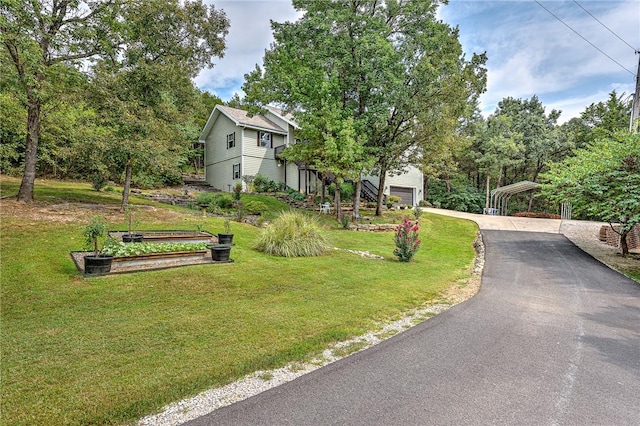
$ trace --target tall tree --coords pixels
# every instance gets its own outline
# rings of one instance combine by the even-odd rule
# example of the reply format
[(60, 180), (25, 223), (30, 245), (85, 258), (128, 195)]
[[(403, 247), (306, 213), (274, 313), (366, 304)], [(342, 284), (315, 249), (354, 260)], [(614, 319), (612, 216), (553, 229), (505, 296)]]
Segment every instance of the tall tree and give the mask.
[[(610, 137), (599, 139), (590, 146), (576, 151), (574, 156), (568, 157), (564, 161), (550, 164), (550, 170), (541, 176), (544, 181), (543, 194), (556, 203), (571, 202), (574, 212), (593, 218), (609, 222), (614, 230), (620, 234), (622, 255), (628, 255), (627, 235), (634, 226), (640, 223), (640, 134), (632, 134), (627, 131), (620, 131)], [(619, 223), (619, 228), (614, 227), (613, 223)]]
[(607, 100), (591, 104), (581, 113), (580, 118), (587, 127), (589, 132), (582, 135), (583, 139), (583, 144), (592, 142), (598, 139), (612, 137), (615, 133), (629, 128), (631, 109), (630, 97), (625, 94), (618, 95), (614, 89), (609, 95)]
[[(363, 141), (363, 136), (355, 130), (353, 117), (347, 116), (338, 103), (332, 102), (330, 97), (320, 97), (321, 105), (316, 109), (314, 114), (302, 115), (301, 130), (298, 135), (304, 142), (293, 145), (289, 150), (285, 150), (283, 157), (294, 161), (301, 161), (312, 165), (326, 175), (330, 175), (334, 177), (336, 189), (334, 197), (336, 215), (339, 219), (342, 214), (341, 209), (341, 185), (346, 180), (359, 180), (362, 172), (371, 163), (365, 159)], [(354, 214), (358, 214), (357, 201), (354, 205)], [(326, 81), (324, 86), (329, 85)]]
[(491, 178), (496, 178), (497, 182), (496, 187), (500, 187), (502, 177), (506, 167), (518, 165), (523, 162), (522, 157), (523, 148), (522, 141), (522, 134), (514, 131), (511, 118), (503, 115), (493, 115), (487, 121), (487, 127), (481, 145), (481, 154), (477, 160), (480, 171), (484, 173), (486, 181), (485, 209), (489, 209), (490, 189), (490, 184)]
[[(562, 139), (558, 139), (557, 126), (557, 121), (560, 116), (561, 112), (553, 109), (546, 115), (545, 108), (535, 95), (530, 99), (516, 99), (508, 97), (500, 101), (494, 115), (509, 117), (513, 132), (521, 135), (523, 161), (521, 163), (521, 171), (513, 177), (518, 180), (526, 179), (536, 182), (540, 173), (545, 167), (546, 161), (552, 158), (562, 157), (567, 154), (567, 147), (561, 145)], [(529, 198), (528, 208), (530, 212), (533, 203), (534, 191), (531, 191)]]
[[(483, 57), (474, 56), (473, 61), (465, 62), (457, 37), (457, 32), (434, 18), (440, 1), (411, 0), (382, 2), (373, 0), (297, 0), (292, 3), (304, 15), (295, 23), (273, 24), (275, 42), (264, 57), (264, 73), (259, 67), (247, 76), (244, 88), (248, 100), (260, 104), (278, 102), (294, 113), (299, 122), (308, 121), (301, 117), (321, 113), (319, 97), (327, 97), (341, 109), (343, 118), (352, 117), (354, 130), (363, 137), (366, 156), (376, 159), (373, 169), (381, 176), (376, 213), (380, 214), (386, 172), (400, 172), (409, 162), (417, 164), (419, 160), (417, 146), (437, 134), (435, 128), (446, 132), (444, 124), (461, 111), (469, 98), (484, 89)], [(329, 82), (328, 90), (319, 90), (325, 82)]]
[(2, 44), (8, 53), (15, 68), (17, 82), (23, 93), (27, 119), (23, 176), (18, 195), (18, 201), (32, 202), (41, 127), (42, 106), (50, 99), (50, 85), (57, 69), (64, 64), (79, 64), (80, 60), (102, 55), (114, 54), (119, 41), (119, 36), (115, 29), (117, 25), (116, 17), (122, 2), (118, 0), (96, 2), (70, 1), (10, 1), (2, 2), (0, 27)]

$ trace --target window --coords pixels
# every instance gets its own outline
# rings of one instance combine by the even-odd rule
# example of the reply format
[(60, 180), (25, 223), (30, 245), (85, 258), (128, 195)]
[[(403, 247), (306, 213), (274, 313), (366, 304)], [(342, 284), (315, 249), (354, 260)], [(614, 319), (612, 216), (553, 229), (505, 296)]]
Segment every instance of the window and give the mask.
[(232, 133), (227, 135), (227, 149), (229, 149), (235, 147), (235, 132)]
[(258, 146), (267, 148), (271, 148), (271, 133), (259, 131), (258, 134)]
[(233, 179), (240, 179), (241, 175), (240, 174), (240, 165), (239, 163), (233, 165)]

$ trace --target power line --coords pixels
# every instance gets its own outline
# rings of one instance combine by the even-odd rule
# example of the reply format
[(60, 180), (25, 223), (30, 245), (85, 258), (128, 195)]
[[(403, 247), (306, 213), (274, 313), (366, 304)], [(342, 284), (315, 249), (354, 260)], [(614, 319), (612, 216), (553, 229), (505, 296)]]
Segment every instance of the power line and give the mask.
[(635, 77), (636, 74), (631, 71), (625, 67), (606, 53), (591, 42), (562, 20), (539, 2), (538, 0), (535, 0), (536, 3), (550, 14), (564, 25), (581, 38), (602, 54), (608, 58), (630, 74)]
[(635, 52), (638, 50), (635, 48), (623, 39), (617, 34), (602, 22), (590, 12), (575, 0), (574, 1), (574, 3), (580, 7), (582, 9), (588, 14), (605, 28), (612, 34), (617, 37), (617, 38), (628, 46)]

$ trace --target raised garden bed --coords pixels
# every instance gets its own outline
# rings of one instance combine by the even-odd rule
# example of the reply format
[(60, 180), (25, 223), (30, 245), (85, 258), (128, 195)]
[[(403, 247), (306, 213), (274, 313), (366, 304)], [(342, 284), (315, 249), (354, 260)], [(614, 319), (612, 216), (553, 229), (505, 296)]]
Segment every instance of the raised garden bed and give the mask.
[[(211, 247), (217, 246), (217, 238), (210, 233), (198, 231), (143, 231), (144, 238), (142, 243), (127, 243), (119, 242), (122, 236), (128, 233), (121, 231), (108, 232), (113, 241), (105, 247), (105, 252), (113, 257), (110, 271), (101, 275), (151, 270), (198, 264), (219, 263), (227, 263), (234, 262), (228, 257), (223, 260), (214, 260)], [(71, 256), (79, 270), (88, 277), (84, 269), (84, 257), (92, 252), (72, 252)], [(94, 276), (99, 274), (89, 274)]]
[[(143, 242), (155, 242), (159, 243), (180, 242), (190, 242), (188, 243), (204, 242), (210, 244), (214, 244), (218, 242), (216, 237), (210, 233), (205, 231), (177, 231), (136, 231), (137, 234), (142, 234), (143, 238)], [(109, 231), (108, 236), (118, 240), (122, 240), (122, 236), (127, 234), (127, 231)]]
[[(211, 250), (200, 250), (202, 251), (190, 252), (156, 253), (146, 255), (122, 257), (115, 257), (112, 263), (110, 272), (106, 275), (132, 272), (153, 270), (171, 268), (182, 266), (201, 264), (209, 264), (230, 263), (234, 260), (220, 262), (212, 260)], [(84, 274), (84, 263), (83, 258), (92, 252), (72, 252), (71, 256), (79, 271)]]

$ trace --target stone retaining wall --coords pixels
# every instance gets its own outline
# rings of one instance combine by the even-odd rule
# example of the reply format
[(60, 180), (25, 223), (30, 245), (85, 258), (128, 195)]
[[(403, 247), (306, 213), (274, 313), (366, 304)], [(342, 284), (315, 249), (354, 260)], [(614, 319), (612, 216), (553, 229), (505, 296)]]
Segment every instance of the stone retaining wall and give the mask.
[(378, 231), (393, 231), (399, 226), (396, 224), (351, 224), (349, 227), (350, 230), (361, 231), (373, 232)]
[[(603, 242), (614, 247), (619, 247), (619, 241), (620, 237), (617, 233), (612, 230), (610, 225), (603, 225), (600, 230), (599, 235), (599, 239)], [(640, 249), (640, 226), (636, 225), (627, 236), (627, 241), (629, 250), (633, 250)], [(614, 224), (614, 228), (619, 229), (619, 226), (615, 225)]]

